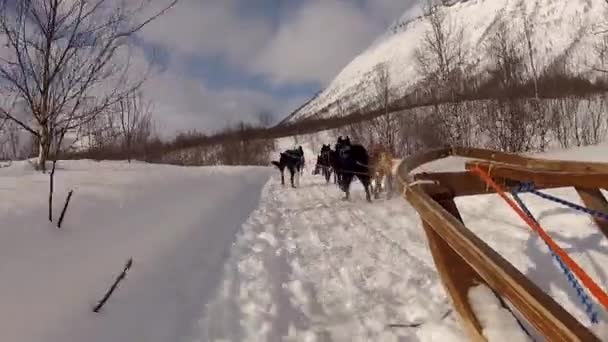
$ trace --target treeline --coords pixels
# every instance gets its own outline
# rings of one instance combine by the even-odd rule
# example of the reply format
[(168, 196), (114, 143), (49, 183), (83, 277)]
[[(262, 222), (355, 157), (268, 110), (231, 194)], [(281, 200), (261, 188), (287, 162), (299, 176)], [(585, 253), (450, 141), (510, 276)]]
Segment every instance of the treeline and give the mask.
[[(266, 129), (260, 125), (242, 122), (226, 128), (216, 134), (206, 135), (196, 131), (180, 132), (172, 141), (164, 142), (157, 138), (135, 145), (131, 152), (135, 159), (148, 162), (181, 165), (268, 165), (268, 157), (275, 147), (274, 138), (267, 138)], [(108, 145), (102, 144), (83, 151), (67, 153), (64, 159), (122, 160), (126, 160), (129, 152), (119, 145)]]

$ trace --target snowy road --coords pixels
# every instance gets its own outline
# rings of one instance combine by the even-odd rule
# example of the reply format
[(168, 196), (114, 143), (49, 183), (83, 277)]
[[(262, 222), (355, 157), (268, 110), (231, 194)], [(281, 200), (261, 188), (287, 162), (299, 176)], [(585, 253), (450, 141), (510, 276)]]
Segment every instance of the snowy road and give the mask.
[[(464, 340), (453, 315), (445, 315), (451, 310), (439, 281), (416, 214), (402, 199), (382, 200), (369, 204), (364, 201), (362, 190), (356, 184), (351, 203), (342, 201), (341, 194), (333, 184), (327, 185), (321, 177), (307, 175), (302, 178), (299, 189), (283, 188), (275, 175), (263, 190), (260, 207), (255, 210), (243, 228), (225, 271), (225, 276), (218, 298), (208, 306), (200, 325), (199, 341), (398, 341), (434, 340), (432, 335), (453, 341)], [(410, 324), (423, 322), (422, 326), (415, 329), (386, 327), (392, 323)]]
[[(400, 197), (366, 203), (360, 183), (354, 183), (352, 201), (341, 201), (342, 195), (335, 185), (326, 183), (322, 177), (311, 175), (308, 168), (297, 190), (281, 186), (276, 173), (265, 186), (258, 207), (243, 226), (225, 269), (221, 287), (214, 301), (209, 304), (201, 316), (197, 335), (189, 341), (467, 341), (438, 278), (417, 213)], [(599, 332), (606, 324), (592, 326), (573, 290), (553, 262), (545, 246), (497, 196), (473, 196), (456, 199), (464, 220), (469, 227), (585, 325)], [(568, 210), (558, 209), (555, 204), (523, 195), (534, 213), (540, 213), (539, 219), (562, 245), (569, 246), (573, 256), (595, 280), (607, 287), (606, 269), (608, 240), (601, 237), (590, 218)], [(515, 323), (509, 328), (499, 307), (493, 307), (483, 315), (487, 319), (498, 319), (487, 333), (494, 337), (493, 341), (527, 340)], [(449, 158), (426, 166), (422, 170), (451, 171), (463, 169), (463, 160)], [(559, 157), (582, 159), (599, 155), (594, 147)], [(580, 203), (574, 190), (556, 189), (549, 192)], [(389, 328), (389, 324), (420, 325), (415, 327)], [(492, 301), (480, 298), (490, 307)], [(606, 331), (598, 335), (606, 339)]]

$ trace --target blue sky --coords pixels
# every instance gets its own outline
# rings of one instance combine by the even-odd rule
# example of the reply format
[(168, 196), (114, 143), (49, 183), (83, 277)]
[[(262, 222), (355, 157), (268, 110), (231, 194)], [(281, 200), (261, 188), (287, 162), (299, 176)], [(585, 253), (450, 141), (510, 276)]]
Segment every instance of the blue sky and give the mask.
[[(180, 0), (177, 6), (165, 15), (145, 28), (138, 36), (135, 53), (143, 63), (154, 63), (158, 70), (146, 85), (146, 92), (155, 104), (155, 115), (159, 130), (166, 135), (178, 130), (196, 129), (203, 131), (214, 131), (225, 125), (242, 120), (253, 120), (260, 111), (271, 111), (279, 120), (329, 83), (346, 64), (362, 51), (396, 19), (414, 4), (417, 0)], [(169, 0), (154, 0), (155, 4), (160, 6)]]

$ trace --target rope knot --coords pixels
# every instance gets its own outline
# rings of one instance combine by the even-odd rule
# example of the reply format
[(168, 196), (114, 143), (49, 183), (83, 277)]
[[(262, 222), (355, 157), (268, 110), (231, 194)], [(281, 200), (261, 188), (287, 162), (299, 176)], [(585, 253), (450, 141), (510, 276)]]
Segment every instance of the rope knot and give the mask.
[(519, 186), (517, 192), (523, 193), (530, 192), (534, 191), (535, 189), (534, 183), (530, 182), (521, 182)]

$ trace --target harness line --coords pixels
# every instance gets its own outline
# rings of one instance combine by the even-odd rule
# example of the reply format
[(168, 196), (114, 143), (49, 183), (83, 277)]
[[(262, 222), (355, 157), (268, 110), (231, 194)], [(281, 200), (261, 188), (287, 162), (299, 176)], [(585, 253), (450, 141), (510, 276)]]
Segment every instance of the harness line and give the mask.
[(491, 187), (495, 190), (500, 197), (527, 223), (530, 228), (536, 232), (539, 236), (555, 253), (573, 272), (601, 304), (606, 309), (608, 309), (608, 296), (604, 290), (566, 253), (533, 218), (529, 217), (515, 202), (506, 195), (506, 190), (496, 183), (487, 173), (477, 166), (470, 170), (475, 173)]

